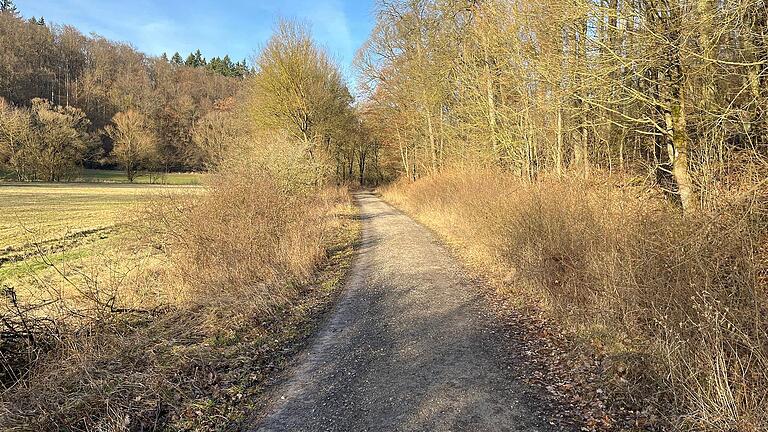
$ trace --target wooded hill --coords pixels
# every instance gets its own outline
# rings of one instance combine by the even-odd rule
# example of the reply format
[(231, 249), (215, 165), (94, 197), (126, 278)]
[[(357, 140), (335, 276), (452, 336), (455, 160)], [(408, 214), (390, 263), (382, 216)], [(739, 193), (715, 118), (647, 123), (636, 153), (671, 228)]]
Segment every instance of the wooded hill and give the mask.
[[(119, 112), (133, 111), (141, 115), (153, 142), (152, 154), (146, 158), (143, 168), (160, 171), (200, 169), (208, 162), (208, 153), (195, 138), (196, 131), (215, 126), (222, 121), (222, 114), (232, 109), (232, 99), (248, 71), (245, 61), (234, 64), (228, 56), (207, 61), (198, 50), (184, 63), (177, 54), (173, 58), (149, 56), (124, 43), (110, 41), (97, 35), (86, 36), (71, 26), (46, 23), (42, 18), (23, 19), (10, 1), (5, 1), (0, 17), (0, 98), (4, 99), (5, 118), (13, 117), (15, 122), (0, 124), (0, 169), (12, 172), (16, 178), (58, 180), (70, 177), (73, 167), (114, 166), (117, 162), (113, 156), (113, 139), (104, 129)], [(66, 159), (66, 168), (52, 174), (35, 162), (53, 144), (68, 150), (52, 152)], [(52, 129), (66, 136), (78, 135), (78, 140), (53, 138)], [(45, 136), (57, 143), (40, 144), (41, 139), (27, 139), (30, 135)], [(40, 114), (42, 109), (57, 113), (54, 119)]]

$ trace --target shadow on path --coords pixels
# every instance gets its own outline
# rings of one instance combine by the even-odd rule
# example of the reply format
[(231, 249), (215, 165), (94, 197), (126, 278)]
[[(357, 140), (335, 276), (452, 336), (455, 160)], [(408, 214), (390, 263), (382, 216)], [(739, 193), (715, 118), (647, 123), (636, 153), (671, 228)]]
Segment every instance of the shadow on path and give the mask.
[(540, 408), (536, 392), (517, 380), (508, 353), (516, 348), (514, 343), (497, 332), (487, 316), (487, 306), (470, 279), (463, 274), (461, 267), (428, 231), (369, 192), (355, 193), (364, 227), (357, 256), (344, 292), (330, 319), (322, 328), (308, 350), (301, 355), (287, 380), (274, 390), (273, 401), (253, 430), (264, 431), (541, 431), (556, 430), (548, 422), (546, 409)]

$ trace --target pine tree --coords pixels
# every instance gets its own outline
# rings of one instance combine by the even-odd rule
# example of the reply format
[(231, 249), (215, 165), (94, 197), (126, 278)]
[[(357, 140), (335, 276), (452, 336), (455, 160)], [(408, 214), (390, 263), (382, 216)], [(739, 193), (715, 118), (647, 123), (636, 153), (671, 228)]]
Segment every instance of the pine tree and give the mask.
[(206, 61), (204, 57), (202, 56), (201, 51), (197, 49), (194, 54), (194, 67), (201, 67), (206, 65)]
[(181, 65), (183, 62), (182, 58), (178, 52), (175, 52), (172, 57), (171, 59), (171, 63), (174, 65)]
[(166, 52), (163, 52), (161, 56), (161, 60), (165, 62), (168, 62), (169, 60)]
[(44, 17), (41, 16), (37, 23), (38, 25), (45, 26), (46, 24)]
[(19, 13), (17, 8), (12, 0), (0, 0), (0, 13), (5, 14), (9, 14), (15, 17), (19, 17)]
[(222, 70), (221, 74), (229, 77), (234, 76), (234, 71), (235, 73), (233, 66), (234, 66), (229, 56), (225, 54), (225, 57), (221, 60), (222, 64), (221, 66)]
[(222, 66), (221, 59), (218, 57), (213, 57), (210, 61), (207, 66), (208, 69), (216, 73), (222, 74)]
[(249, 71), (246, 60), (244, 59), (243, 58), (242, 62), (236, 64), (235, 68), (236, 74), (236, 76), (241, 77), (246, 76), (249, 72)]
[(187, 66), (191, 67), (195, 67), (196, 66), (195, 62), (195, 58), (194, 54), (190, 53), (186, 59), (184, 63)]

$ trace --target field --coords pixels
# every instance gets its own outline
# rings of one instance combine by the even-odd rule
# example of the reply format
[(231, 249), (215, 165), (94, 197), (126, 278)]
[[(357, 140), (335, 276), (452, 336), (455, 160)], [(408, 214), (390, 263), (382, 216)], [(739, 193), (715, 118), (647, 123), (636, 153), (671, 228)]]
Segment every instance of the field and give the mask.
[[(203, 174), (191, 172), (187, 173), (175, 173), (141, 173), (135, 177), (133, 184), (183, 185), (200, 185)], [(76, 178), (72, 179), (74, 183), (122, 183), (131, 184), (123, 171), (118, 170), (96, 169), (82, 169), (80, 173)], [(0, 181), (15, 181), (14, 177), (10, 172), (6, 172), (0, 169)]]
[[(134, 179), (134, 183), (143, 184), (150, 184), (148, 183), (167, 185), (199, 185), (203, 174), (193, 173), (148, 174), (144, 173), (139, 175)], [(129, 182), (124, 172), (115, 170), (91, 169), (84, 169), (80, 177), (75, 181), (93, 183), (93, 182), (116, 183), (129, 183)]]
[(168, 194), (195, 193), (203, 188), (195, 186), (167, 186), (143, 184), (71, 183), (50, 184), (46, 183), (0, 183), (0, 278), (0, 283), (5, 287), (12, 287), (24, 300), (48, 301), (53, 292), (58, 296), (67, 297), (67, 285), (73, 285), (74, 280), (95, 276), (98, 269), (109, 268), (112, 277), (141, 260), (146, 260), (150, 252), (136, 248), (133, 223), (142, 217), (144, 211), (142, 205), (154, 198)]

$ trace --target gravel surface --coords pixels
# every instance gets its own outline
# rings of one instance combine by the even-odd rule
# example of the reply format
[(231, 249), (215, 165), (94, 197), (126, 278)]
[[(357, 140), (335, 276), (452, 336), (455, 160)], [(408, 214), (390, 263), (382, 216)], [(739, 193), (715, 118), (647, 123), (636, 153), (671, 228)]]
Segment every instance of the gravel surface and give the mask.
[(512, 338), (504, 335), (487, 312), (488, 305), (460, 265), (430, 232), (371, 193), (361, 192), (356, 194), (363, 226), (361, 244), (346, 287), (338, 304), (307, 350), (299, 356), (284, 381), (273, 389), (270, 403), (254, 429), (260, 431), (545, 431), (561, 430), (550, 424), (552, 409), (540, 401), (538, 391), (521, 382), (511, 350), (519, 349)]

